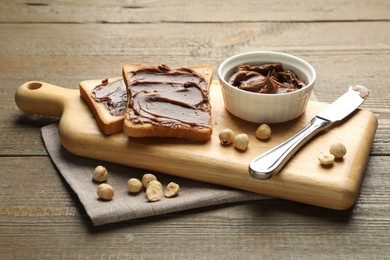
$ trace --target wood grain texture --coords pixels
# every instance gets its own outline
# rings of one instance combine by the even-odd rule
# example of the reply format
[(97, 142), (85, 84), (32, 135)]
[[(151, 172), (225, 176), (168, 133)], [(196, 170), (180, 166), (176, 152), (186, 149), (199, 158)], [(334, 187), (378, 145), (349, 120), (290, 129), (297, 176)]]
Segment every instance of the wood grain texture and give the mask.
[(327, 0), (316, 3), (309, 1), (292, 0), (287, 3), (282, 0), (267, 0), (263, 1), (249, 0), (244, 3), (238, 0), (231, 0), (222, 2), (217, 0), (207, 1), (172, 0), (168, 1), (157, 1), (153, 0), (141, 1), (124, 1), (118, 0), (102, 1), (87, 0), (78, 2), (59, 0), (49, 2), (36, 0), (30, 1), (17, 0), (12, 2), (4, 1), (0, 2), (0, 17), (2, 22), (67, 23), (155, 23), (172, 22), (183, 23), (212, 22), (269, 21), (281, 21), (285, 22), (298, 21), (326, 21), (333, 20), (337, 21), (354, 20), (389, 20), (390, 16), (388, 12), (390, 6), (388, 2), (379, 0), (363, 1), (344, 0), (340, 1)]
[[(248, 24), (177, 24), (161, 24), (158, 31), (155, 25), (146, 24), (98, 25), (94, 24), (80, 25), (2, 25), (0, 29), (3, 36), (0, 42), (0, 61), (3, 104), (4, 113), (0, 127), (3, 133), (0, 137), (4, 146), (0, 147), (1, 154), (34, 153), (45, 154), (38, 134), (39, 127), (56, 120), (23, 114), (14, 105), (14, 94), (16, 87), (29, 80), (39, 80), (70, 88), (77, 88), (80, 81), (90, 79), (119, 75), (121, 63), (126, 60), (134, 60), (150, 64), (156, 64), (162, 61), (172, 66), (181, 66), (199, 63), (212, 63), (215, 70), (223, 59), (238, 52), (263, 49), (288, 52), (299, 56), (309, 61), (316, 68), (318, 76), (315, 89), (316, 96), (321, 101), (329, 103), (342, 94), (345, 87), (354, 84), (362, 84), (377, 91), (372, 91), (369, 99), (363, 104), (363, 108), (368, 108), (378, 116), (380, 122), (378, 130), (384, 134), (383, 140), (388, 137), (389, 124), (384, 121), (390, 118), (388, 99), (382, 94), (386, 89), (388, 75), (387, 67), (382, 65), (390, 62), (389, 47), (390, 31), (385, 23), (353, 22), (349, 23), (331, 23), (275, 24), (261, 23), (249, 24), (251, 30), (245, 33)], [(163, 41), (157, 41), (168, 31), (176, 31), (187, 33), (178, 38), (168, 38)], [(390, 152), (390, 148), (377, 141), (372, 150), (376, 154)], [(343, 34), (337, 36), (337, 41), (332, 31), (342, 30)], [(204, 26), (214, 35), (204, 36)], [(143, 34), (143, 30), (153, 30), (153, 35)], [(13, 134), (27, 139), (7, 138)], [(24, 125), (37, 127), (26, 131)], [(235, 35), (232, 41), (227, 35)], [(132, 37), (128, 36), (128, 31), (132, 31)]]
[[(192, 1), (190, 6), (183, 1), (112, 1), (80, 1), (0, 0), (0, 167), (0, 258), (5, 259), (101, 258), (194, 259), (264, 258), (272, 259), (386, 259), (390, 253), (390, 182), (389, 167), (390, 109), (388, 84), (389, 80), (390, 49), (389, 0), (364, 1), (344, 0), (309, 1), (299, 0), (289, 1), (288, 10), (285, 1)], [(365, 85), (372, 91), (363, 107), (375, 113), (379, 123), (358, 198), (354, 207), (346, 211), (335, 211), (277, 199), (239, 205), (230, 205), (194, 210), (94, 228), (72, 192), (53, 167), (42, 143), (39, 131), (42, 126), (59, 121), (55, 118), (26, 114), (15, 107), (14, 98), (16, 87), (29, 80), (39, 80), (65, 87), (77, 89), (79, 81), (115, 75), (123, 60), (132, 59), (139, 62), (154, 64), (162, 61), (172, 66), (191, 65), (195, 63), (211, 63), (217, 68), (220, 62), (228, 56), (247, 50), (269, 50), (284, 51), (305, 58), (316, 68), (318, 76), (315, 92), (320, 101), (330, 102), (343, 93), (345, 86), (358, 83)]]
[[(68, 258), (83, 258), (109, 256), (142, 258), (146, 256), (152, 259), (164, 257), (189, 258), (209, 258), (212, 253), (214, 258), (262, 256), (268, 258), (315, 258), (319, 256), (335, 258), (343, 257), (353, 259), (386, 258), (388, 253), (390, 220), (385, 208), (390, 202), (387, 194), (390, 184), (385, 168), (389, 168), (390, 164), (386, 157), (371, 157), (357, 203), (353, 209), (346, 211), (334, 211), (275, 199), (240, 205), (233, 205), (194, 210), (93, 228), (74, 196), (52, 167), (49, 159), (44, 157), (20, 158), (15, 157), (10, 160), (6, 158), (0, 158), (2, 167), (0, 189), (2, 200), (0, 215), (1, 227), (0, 240), (1, 256), (5, 258), (17, 257), (22, 258), (49, 258), (54, 256)], [(31, 167), (30, 172), (19, 167), (27, 162)], [(104, 250), (96, 249), (96, 244), (105, 244)], [(20, 190), (24, 191), (30, 196), (25, 196)], [(362, 251), (365, 245), (369, 246)]]

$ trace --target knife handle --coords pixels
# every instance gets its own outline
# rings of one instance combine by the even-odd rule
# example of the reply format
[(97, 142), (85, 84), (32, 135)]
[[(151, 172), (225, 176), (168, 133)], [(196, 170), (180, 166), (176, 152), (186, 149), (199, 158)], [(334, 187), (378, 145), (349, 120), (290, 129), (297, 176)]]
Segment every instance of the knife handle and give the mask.
[(251, 175), (255, 178), (264, 180), (265, 179), (269, 179), (273, 174), (277, 174), (290, 158), (294, 155), (296, 151), (317, 134), (330, 126), (332, 122), (318, 117), (314, 117), (302, 130), (292, 137), (284, 142), (280, 144), (268, 151), (260, 155), (252, 160), (249, 165), (249, 171)]

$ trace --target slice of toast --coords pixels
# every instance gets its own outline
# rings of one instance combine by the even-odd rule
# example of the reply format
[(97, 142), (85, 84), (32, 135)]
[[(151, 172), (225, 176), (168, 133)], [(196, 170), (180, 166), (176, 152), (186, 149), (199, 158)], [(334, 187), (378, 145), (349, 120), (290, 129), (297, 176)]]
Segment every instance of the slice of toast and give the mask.
[[(128, 104), (126, 108), (123, 131), (127, 135), (133, 137), (146, 137), (150, 136), (161, 137), (172, 137), (189, 139), (202, 141), (206, 141), (210, 139), (212, 132), (211, 107), (210, 103), (209, 92), (213, 74), (213, 66), (208, 64), (192, 66), (176, 69), (171, 69), (165, 65), (155, 66), (148, 66), (143, 64), (133, 63), (124, 63), (122, 66), (123, 77), (127, 87), (127, 92)], [(183, 79), (169, 73), (184, 70), (191, 80), (199, 80), (197, 87), (190, 82), (185, 82)], [(203, 101), (191, 105), (191, 100), (194, 96), (199, 97)], [(168, 80), (161, 76), (166, 71), (171, 76)], [(151, 71), (152, 75), (148, 74), (140, 76), (140, 71)], [(159, 68), (164, 68), (161, 75)], [(199, 117), (203, 120), (197, 122)], [(164, 112), (169, 111), (169, 116)], [(180, 92), (188, 92), (187, 95)], [(180, 85), (172, 85), (176, 83)]]
[[(94, 115), (101, 132), (108, 135), (123, 131), (123, 127), (124, 111), (126, 107), (127, 100), (126, 87), (122, 77), (119, 78), (110, 78), (102, 80), (86, 80), (79, 83), (80, 94), (82, 98), (87, 104)], [(107, 106), (107, 100), (99, 101), (95, 99), (94, 92), (95, 88), (107, 88), (111, 84), (121, 84), (121, 92), (125, 95), (125, 99), (123, 103), (123, 109), (116, 109), (115, 113), (111, 113)]]

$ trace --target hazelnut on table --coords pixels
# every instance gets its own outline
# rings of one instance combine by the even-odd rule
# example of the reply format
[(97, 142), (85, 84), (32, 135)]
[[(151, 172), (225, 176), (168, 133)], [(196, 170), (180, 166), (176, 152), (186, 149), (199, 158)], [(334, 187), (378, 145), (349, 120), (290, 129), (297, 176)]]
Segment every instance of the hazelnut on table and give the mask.
[(155, 185), (162, 189), (163, 189), (163, 187), (161, 183), (162, 182), (160, 182), (157, 180), (153, 180), (149, 182), (146, 187), (147, 188), (152, 185)]
[(100, 165), (96, 167), (93, 174), (92, 179), (97, 182), (104, 182), (106, 181), (108, 177), (108, 173), (107, 169), (103, 166)]
[(115, 194), (114, 188), (110, 185), (105, 183), (99, 185), (97, 190), (97, 194), (100, 199), (107, 200), (112, 200)]
[(161, 186), (161, 189), (159, 185), (149, 185), (146, 190), (146, 195), (147, 197), (150, 202), (155, 202), (161, 200), (163, 196), (163, 190)]
[(180, 187), (177, 183), (173, 182), (170, 182), (167, 186), (167, 191), (166, 189), (165, 197), (170, 198), (178, 195), (179, 191), (180, 191)]
[(132, 193), (137, 193), (141, 191), (143, 186), (142, 183), (139, 179), (135, 178), (130, 178), (127, 183), (128, 191)]
[(148, 183), (152, 181), (153, 180), (157, 180), (156, 176), (155, 175), (150, 173), (147, 173), (143, 175), (142, 180), (142, 184), (145, 189), (147, 188)]

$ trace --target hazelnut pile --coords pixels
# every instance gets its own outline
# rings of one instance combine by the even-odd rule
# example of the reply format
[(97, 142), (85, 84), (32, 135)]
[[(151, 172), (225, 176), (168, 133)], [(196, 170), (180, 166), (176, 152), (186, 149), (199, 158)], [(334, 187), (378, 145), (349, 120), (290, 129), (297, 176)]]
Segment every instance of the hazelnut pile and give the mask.
[[(241, 151), (246, 151), (247, 148), (249, 144), (249, 137), (247, 134), (243, 133), (236, 135), (233, 130), (227, 128), (222, 130), (219, 134), (219, 138), (221, 145), (225, 145), (226, 146), (232, 144), (237, 149)], [(255, 136), (260, 140), (264, 140), (262, 141), (268, 140), (271, 136), (271, 132), (272, 134), (271, 128), (266, 124), (261, 124), (257, 129), (255, 133)]]
[[(249, 144), (249, 138), (247, 134), (243, 133), (236, 135), (233, 130), (227, 128), (220, 131), (219, 136), (220, 144), (226, 146), (232, 144), (237, 149), (242, 151), (246, 150)], [(337, 142), (332, 144), (328, 152), (321, 152), (318, 156), (319, 161), (321, 165), (326, 166), (331, 166), (336, 159), (341, 159), (345, 155), (347, 151), (345, 146), (341, 142)], [(255, 131), (255, 135), (259, 140), (266, 141), (271, 137), (272, 131), (269, 125), (265, 124), (261, 124)]]
[[(167, 185), (165, 195), (163, 192), (163, 186), (160, 181), (158, 181), (155, 175), (150, 173), (145, 173), (141, 180), (134, 178), (130, 178), (127, 183), (127, 188), (130, 193), (139, 193), (144, 188), (147, 199), (151, 202), (155, 202), (160, 200), (164, 197), (169, 198), (177, 196), (180, 190), (180, 186), (175, 182), (171, 182)], [(99, 199), (108, 201), (113, 199), (115, 192), (114, 188), (109, 184), (105, 183), (101, 183), (97, 189), (97, 194)], [(107, 169), (103, 166), (100, 165), (95, 168), (92, 178), (94, 182), (103, 182), (107, 181), (108, 177), (108, 173)]]

